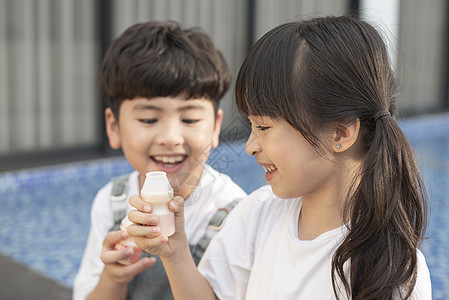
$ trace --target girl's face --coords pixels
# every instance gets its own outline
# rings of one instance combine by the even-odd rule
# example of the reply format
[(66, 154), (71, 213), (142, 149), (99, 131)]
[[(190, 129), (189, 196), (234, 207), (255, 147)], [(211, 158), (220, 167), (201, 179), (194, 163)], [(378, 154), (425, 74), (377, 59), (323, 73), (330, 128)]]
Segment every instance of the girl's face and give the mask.
[[(266, 172), (265, 179), (271, 186), (277, 197), (284, 198), (326, 196), (322, 193), (330, 193), (335, 190), (338, 176), (338, 166), (332, 158), (330, 151), (323, 151), (330, 154), (319, 154), (315, 148), (307, 142), (300, 132), (296, 130), (284, 120), (274, 120), (268, 117), (254, 116), (249, 116), (251, 124), (251, 134), (247, 142), (246, 149), (247, 153), (255, 157), (259, 165), (263, 166)], [(322, 138), (326, 138), (325, 133)]]

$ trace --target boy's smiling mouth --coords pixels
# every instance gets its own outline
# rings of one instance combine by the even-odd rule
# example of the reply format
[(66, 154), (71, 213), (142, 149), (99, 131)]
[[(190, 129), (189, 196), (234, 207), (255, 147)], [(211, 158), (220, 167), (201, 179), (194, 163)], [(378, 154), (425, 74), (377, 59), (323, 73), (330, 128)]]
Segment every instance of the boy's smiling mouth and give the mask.
[(180, 167), (182, 167), (183, 162), (187, 159), (187, 155), (175, 154), (176, 155), (171, 154), (173, 155), (156, 155), (150, 156), (151, 158), (162, 171), (173, 173), (171, 172), (177, 172)]

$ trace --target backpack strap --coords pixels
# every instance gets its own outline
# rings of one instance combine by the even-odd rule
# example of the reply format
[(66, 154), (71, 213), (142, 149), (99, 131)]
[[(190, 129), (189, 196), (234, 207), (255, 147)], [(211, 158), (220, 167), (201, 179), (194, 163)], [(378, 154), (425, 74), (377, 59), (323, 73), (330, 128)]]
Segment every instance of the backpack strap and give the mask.
[(231, 211), (243, 198), (237, 198), (229, 203), (224, 207), (217, 210), (212, 217), (209, 222), (204, 234), (196, 245), (190, 245), (190, 250), (196, 266), (199, 262), (209, 244), (211, 240), (218, 232), (224, 224), (227, 217)]
[(111, 231), (119, 230), (122, 219), (126, 216), (127, 209), (128, 189), (128, 183), (130, 174), (123, 175), (112, 178), (112, 186), (110, 198), (110, 206), (113, 213), (114, 223), (110, 230)]

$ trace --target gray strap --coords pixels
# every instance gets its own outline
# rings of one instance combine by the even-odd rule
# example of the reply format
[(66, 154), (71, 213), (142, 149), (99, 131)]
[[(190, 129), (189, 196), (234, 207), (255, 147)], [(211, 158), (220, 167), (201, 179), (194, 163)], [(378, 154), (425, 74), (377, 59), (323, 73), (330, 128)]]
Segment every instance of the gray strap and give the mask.
[(190, 249), (195, 263), (197, 266), (199, 262), (211, 240), (215, 235), (223, 226), (227, 217), (231, 211), (243, 198), (238, 198), (227, 204), (224, 208), (219, 208), (214, 214), (210, 220), (204, 234), (196, 245), (190, 245)]
[(110, 231), (116, 230), (120, 229), (121, 220), (126, 216), (127, 206), (128, 191), (128, 187), (129, 173), (121, 176), (115, 177), (111, 180), (112, 182), (112, 186), (110, 198), (110, 204), (114, 219), (114, 224)]

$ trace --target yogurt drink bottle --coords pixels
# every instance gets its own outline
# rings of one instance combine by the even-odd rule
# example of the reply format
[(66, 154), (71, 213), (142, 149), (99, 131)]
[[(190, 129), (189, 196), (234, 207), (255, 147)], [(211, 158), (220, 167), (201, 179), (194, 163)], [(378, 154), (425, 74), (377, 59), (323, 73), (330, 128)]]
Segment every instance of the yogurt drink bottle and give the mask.
[(160, 221), (159, 226), (161, 235), (171, 236), (175, 231), (174, 213), (168, 208), (168, 203), (173, 199), (173, 189), (169, 182), (165, 172), (159, 171), (146, 173), (146, 178), (141, 191), (141, 198), (152, 206), (152, 213), (159, 216)]

